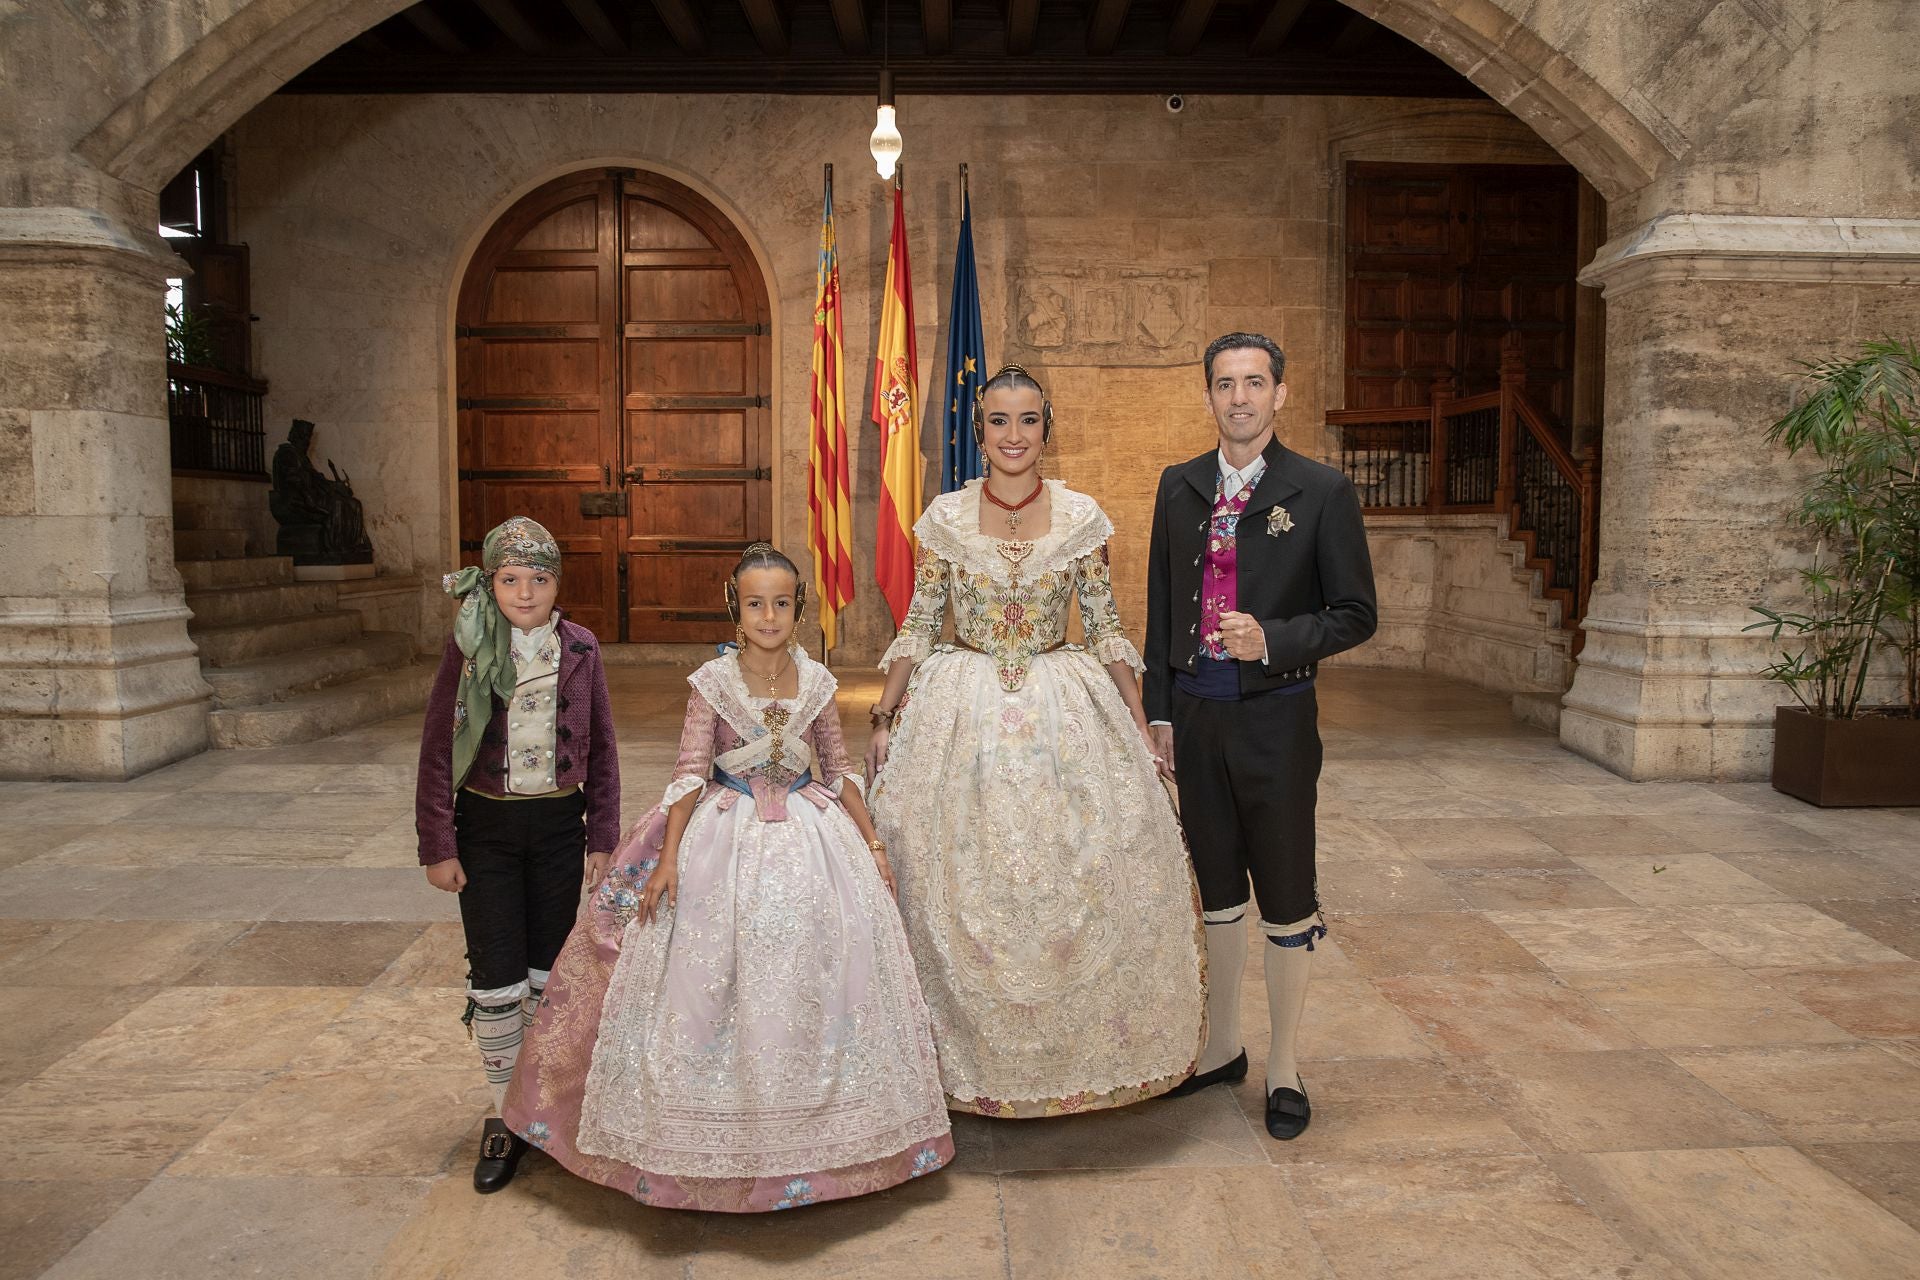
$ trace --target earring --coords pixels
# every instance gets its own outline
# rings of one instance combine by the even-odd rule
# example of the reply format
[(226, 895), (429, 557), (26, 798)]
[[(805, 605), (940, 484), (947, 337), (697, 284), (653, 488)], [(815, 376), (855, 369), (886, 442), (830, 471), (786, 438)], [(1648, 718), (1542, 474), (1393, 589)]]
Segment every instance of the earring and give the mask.
[(743, 653), (745, 645), (745, 635), (743, 623), (736, 623), (736, 631), (735, 644), (737, 650)]

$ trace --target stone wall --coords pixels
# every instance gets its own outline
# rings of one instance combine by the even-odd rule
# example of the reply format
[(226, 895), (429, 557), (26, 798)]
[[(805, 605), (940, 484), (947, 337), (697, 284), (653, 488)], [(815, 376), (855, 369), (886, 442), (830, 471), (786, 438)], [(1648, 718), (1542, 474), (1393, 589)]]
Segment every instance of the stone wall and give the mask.
[(1504, 693), (1564, 693), (1572, 677), (1571, 632), (1558, 626), (1558, 606), (1539, 594), (1538, 572), (1526, 568), (1523, 545), (1507, 537), (1507, 519), (1490, 515), (1374, 516), (1367, 523), (1380, 607), (1380, 626), (1373, 642), (1335, 660), (1335, 664), (1429, 671)]
[[(842, 633), (845, 658), (865, 662), (885, 647), (891, 624), (870, 578), (878, 452), (865, 404), (889, 225), (883, 190), (865, 153), (872, 109), (865, 99), (807, 99), (804, 113), (780, 97), (423, 97), (274, 98), (236, 129), (238, 236), (251, 244), (258, 372), (271, 382), (268, 422), (308, 416), (321, 427), (317, 448), (355, 476), (384, 572), (417, 572), (434, 582), (453, 557), (449, 310), (469, 253), (493, 220), (527, 190), (571, 168), (611, 161), (656, 168), (701, 190), (734, 219), (763, 261), (776, 306), (777, 539), (792, 552), (804, 549), (807, 400), (822, 161), (835, 163), (860, 585)], [(1195, 98), (1176, 116), (1155, 96), (1112, 98), (958, 98), (907, 100), (901, 108), (923, 390), (940, 376), (957, 212), (957, 163), (969, 162), (988, 360), (1027, 363), (1052, 391), (1059, 423), (1047, 470), (1099, 498), (1117, 525), (1113, 551), (1123, 613), (1137, 636), (1143, 625), (1144, 566), (1153, 486), (1162, 467), (1211, 446), (1198, 360), (1208, 339), (1233, 328), (1265, 331), (1288, 349), (1291, 395), (1279, 422), (1284, 441), (1314, 457), (1322, 453), (1322, 414), (1339, 385), (1338, 166), (1344, 158), (1553, 161), (1553, 154), (1508, 114), (1485, 104), (1317, 98)], [(430, 594), (427, 629), (446, 612)], [(937, 463), (937, 417), (924, 452)]]

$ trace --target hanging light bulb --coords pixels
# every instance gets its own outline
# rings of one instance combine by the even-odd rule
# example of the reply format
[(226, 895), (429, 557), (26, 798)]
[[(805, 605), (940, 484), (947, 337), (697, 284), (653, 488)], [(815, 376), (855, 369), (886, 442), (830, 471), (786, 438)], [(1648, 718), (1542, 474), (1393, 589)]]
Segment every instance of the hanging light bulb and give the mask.
[(892, 71), (883, 69), (881, 75), (875, 126), (870, 138), (870, 151), (875, 162), (878, 174), (883, 180), (891, 180), (904, 147), (903, 138), (897, 126)]

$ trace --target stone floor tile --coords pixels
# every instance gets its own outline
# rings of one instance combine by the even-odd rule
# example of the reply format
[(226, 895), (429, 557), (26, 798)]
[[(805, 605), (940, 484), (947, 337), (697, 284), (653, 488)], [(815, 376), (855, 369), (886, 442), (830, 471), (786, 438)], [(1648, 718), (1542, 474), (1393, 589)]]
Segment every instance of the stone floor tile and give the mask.
[(1796, 900), (1813, 903), (1825, 899), (1849, 899), (1868, 900), (1920, 897), (1920, 859), (1901, 859), (1886, 853), (1854, 853), (1822, 849), (1731, 852), (1722, 859)]
[(0, 1181), (0, 1280), (25, 1280), (39, 1275), (112, 1215), (147, 1184), (138, 1179), (92, 1181)]
[(104, 914), (114, 919), (179, 920), (197, 919), (256, 920), (265, 917), (277, 904), (301, 892), (318, 872), (305, 869), (266, 867), (182, 867), (128, 872), (129, 893), (113, 902)]
[(1655, 907), (1733, 903), (1788, 902), (1784, 894), (1712, 854), (1682, 854), (1576, 855), (1574, 861), (1640, 906)]
[(1325, 909), (1337, 913), (1442, 912), (1465, 910), (1466, 904), (1450, 883), (1416, 859), (1409, 857), (1398, 860), (1377, 859), (1349, 862), (1331, 862), (1319, 867), (1318, 888)]
[(1885, 851), (1912, 859), (1915, 849), (1920, 847), (1920, 809), (1842, 809), (1822, 810), (1803, 805), (1797, 811), (1786, 816), (1786, 821), (1811, 833), (1818, 845), (1852, 851)]
[(1543, 965), (1503, 931), (1476, 913), (1408, 913), (1346, 915), (1339, 919), (1341, 947), (1360, 973), (1369, 977), (1410, 974), (1537, 972)]
[(274, 1071), (296, 1062), (307, 1045), (353, 1001), (355, 991), (345, 988), (249, 987), (173, 987), (160, 992), (60, 1060), (52, 1070), (62, 1074), (95, 1073), (120, 1074), (148, 1071)]
[(646, 1208), (617, 1192), (574, 1177), (519, 1177), (504, 1190), (486, 1197), (473, 1193), (466, 1167), (434, 1180), (413, 1215), (393, 1234), (377, 1267), (366, 1273), (390, 1280), (418, 1280), (422, 1277), (497, 1280), (565, 1275), (570, 1280), (684, 1280), (697, 1245), (702, 1215)]
[(1466, 866), (1452, 862), (1436, 863), (1430, 862), (1469, 906), (1484, 910), (1571, 910), (1634, 906), (1633, 902), (1588, 871), (1575, 866), (1559, 867), (1519, 866)]
[(281, 899), (268, 915), (274, 920), (330, 920), (435, 922), (459, 918), (458, 897), (433, 887), (417, 867), (387, 869), (334, 867), (316, 871), (301, 891)]
[(1490, 1101), (1495, 1111), (1539, 1152), (1640, 1150), (1777, 1144), (1779, 1140), (1760, 1120), (1737, 1108), (1656, 1050), (1634, 1050), (1605, 1052), (1502, 1053), (1463, 1059), (1453, 1065), (1460, 1075)]
[(117, 822), (143, 810), (165, 798), (151, 791), (115, 784), (111, 786), (76, 789), (67, 784), (57, 784), (35, 792), (0, 795), (0, 817), (22, 824), (94, 824)]
[(0, 870), (0, 918), (47, 920), (97, 919), (107, 915), (138, 895), (143, 886), (142, 872), (119, 868), (84, 866), (69, 867), (44, 865), (37, 859)]
[(1649, 908), (1485, 912), (1486, 918), (1553, 970), (1620, 969), (1714, 961), (1713, 953), (1674, 927), (1667, 913)]
[(1743, 967), (1809, 966), (1898, 961), (1909, 958), (1814, 907), (1796, 903), (1675, 907), (1668, 912), (1675, 927), (1715, 953)]
[(1753, 969), (1755, 977), (1792, 995), (1811, 1010), (1856, 1035), (1873, 1038), (1920, 1038), (1920, 962), (1905, 962), (1784, 969)]
[(47, 1280), (86, 1280), (106, 1276), (139, 1276), (143, 1280), (203, 1280), (207, 1277), (297, 1275), (303, 1280), (357, 1280), (372, 1273), (389, 1239), (420, 1206), (428, 1187), (427, 1179), (310, 1177), (204, 1179), (161, 1177), (151, 1183), (47, 1272)]
[(244, 921), (80, 921), (67, 924), (58, 943), (23, 959), (7, 971), (10, 979), (25, 986), (82, 987), (180, 984), (194, 967), (249, 927)]
[(1310, 1230), (1342, 1280), (1636, 1280), (1681, 1280), (1681, 1273), (1657, 1254), (1635, 1250), (1587, 1207), (1560, 1178), (1533, 1155), (1288, 1165), (1281, 1171)]
[(1267, 1158), (1276, 1165), (1527, 1153), (1528, 1145), (1499, 1114), (1447, 1064), (1434, 1057), (1303, 1063), (1302, 1074), (1314, 1111), (1307, 1133), (1289, 1142), (1273, 1141), (1264, 1134), (1264, 1065), (1232, 1092), (1251, 1125), (1262, 1137)]
[(101, 828), (86, 822), (50, 823), (26, 820), (15, 814), (0, 832), (0, 869), (37, 859), (68, 842), (78, 839)]
[(267, 986), (364, 987), (391, 966), (421, 935), (425, 926), (408, 922), (267, 921), (256, 924), (209, 955), (181, 981), (184, 986)]
[(731, 1280), (735, 1277), (817, 1278), (827, 1280), (897, 1280), (903, 1273), (946, 1280), (987, 1280), (1007, 1275), (1006, 1234), (1002, 1224), (999, 1179), (951, 1169), (866, 1197), (817, 1205), (779, 1216), (779, 1230), (767, 1231), (765, 1216), (687, 1215), (700, 1218), (698, 1248), (691, 1265), (692, 1280)]
[(1920, 960), (1920, 900), (1822, 901), (1819, 905), (1819, 909), (1861, 933), (1913, 960)]
[(1594, 1004), (1651, 1045), (1663, 1048), (1732, 1047), (1773, 1044), (1839, 1042), (1853, 1039), (1851, 1033), (1805, 1007), (1787, 991), (1761, 977), (1714, 958), (1708, 962), (1607, 970), (1566, 970), (1560, 975)]
[(1920, 1142), (1817, 1144), (1802, 1145), (1801, 1152), (1820, 1166), (1914, 1228), (1920, 1228)]
[(1920, 1251), (1920, 1234), (1791, 1148), (1770, 1147), (1749, 1149), (1622, 1152), (1556, 1156), (1552, 1165), (1628, 1240), (1671, 1257), (1699, 1280), (1802, 1280), (1816, 1276), (1850, 1280), (1908, 1280)]
[(1265, 1163), (1264, 1147), (1225, 1088), (1211, 1088), (1183, 1098), (1150, 1100), (1127, 1107), (1066, 1117), (1002, 1122), (992, 1130), (994, 1169), (999, 1170), (1101, 1169)]
[(443, 1171), (456, 1148), (465, 1148), (491, 1103), (478, 1062), (464, 1068), (370, 1069), (286, 1072), (251, 1097), (174, 1164), (172, 1173), (193, 1177), (280, 1176), (430, 1176)]
[(463, 927), (457, 921), (428, 924), (417, 940), (369, 985), (376, 988), (398, 986), (450, 988), (466, 989), (467, 968)]
[(58, 946), (80, 928), (79, 922), (58, 920), (0, 919), (0, 963), (8, 966), (7, 972), (11, 977), (17, 972), (17, 968), (50, 949)]
[(478, 1051), (459, 1021), (466, 1003), (460, 994), (433, 988), (390, 987), (363, 990), (304, 1049), (299, 1061), (303, 1070), (436, 1067), (478, 1069)]
[(1718, 854), (1746, 851), (1779, 850), (1807, 850), (1824, 846), (1825, 842), (1811, 836), (1804, 827), (1778, 817), (1757, 814), (1697, 813), (1676, 813), (1667, 819), (1675, 833), (1690, 838), (1702, 851)]
[[(1300, 1026), (1298, 1056), (1305, 1062), (1369, 1058), (1429, 1057), (1431, 1050), (1409, 1021), (1364, 978), (1322, 978), (1316, 957), (1316, 970), (1311, 980), (1308, 1001)], [(1266, 1002), (1263, 978), (1254, 978), (1243, 987), (1243, 998), (1256, 998), (1264, 1011)], [(1261, 1034), (1264, 1041), (1266, 1023), (1261, 1022)]]
[(1522, 821), (1523, 826), (1553, 848), (1569, 855), (1586, 854), (1607, 855), (1700, 852), (1699, 846), (1674, 828), (1668, 819), (1617, 812), (1612, 815), (1527, 818)]
[(1262, 1165), (1229, 1169), (1007, 1175), (1001, 1179), (1007, 1238), (1006, 1273), (1024, 1280), (1060, 1280), (1222, 1276), (1292, 1280), (1333, 1280), (1333, 1275), (1276, 1169)]
[[(1407, 852), (1429, 862), (1437, 858), (1497, 858), (1515, 857), (1554, 860), (1555, 849), (1518, 822), (1510, 819), (1487, 818), (1466, 820), (1398, 819), (1373, 824)], [(1472, 865), (1509, 865), (1504, 862), (1476, 862)], [(1548, 861), (1521, 865), (1551, 865)], [(1565, 858), (1558, 858), (1557, 864), (1565, 865)]]
[(15, 1167), (42, 1179), (145, 1179), (153, 1177), (265, 1084), (268, 1075), (257, 1072), (142, 1071), (117, 1075), (44, 1073), (0, 1097), (0, 1131), (9, 1134), (8, 1154)]
[(352, 850), (338, 862), (338, 866), (413, 869), (418, 873), (418, 835), (413, 818), (407, 817), (369, 836), (358, 838)]
[(1670, 1050), (1676, 1062), (1737, 1105), (1767, 1121), (1780, 1134), (1795, 1143), (1920, 1140), (1920, 1068), (1870, 1043), (1784, 1046), (1726, 1050)]
[(1376, 980), (1376, 986), (1439, 1051), (1449, 1054), (1472, 1055), (1530, 1051), (1555, 1052), (1640, 1048), (1642, 1041), (1571, 988), (1546, 974), (1481, 973), (1450, 976), (1404, 976)]
[(1316, 856), (1323, 865), (1334, 862), (1385, 860), (1404, 860), (1409, 854), (1387, 831), (1384, 824), (1360, 818), (1332, 818), (1322, 817), (1316, 823)]
[(29, 1080), (152, 997), (155, 986), (126, 986), (81, 993), (56, 987), (8, 985), (0, 989), (0, 1025), (7, 1029), (0, 1037), (0, 1095)]

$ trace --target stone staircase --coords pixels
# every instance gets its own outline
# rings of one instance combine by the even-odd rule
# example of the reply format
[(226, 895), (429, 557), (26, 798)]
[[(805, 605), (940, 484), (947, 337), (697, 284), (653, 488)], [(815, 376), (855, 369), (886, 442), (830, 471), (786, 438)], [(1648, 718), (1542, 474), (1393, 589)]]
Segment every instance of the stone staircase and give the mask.
[(193, 618), (187, 630), (199, 649), (203, 676), (215, 693), (209, 721), (211, 744), (217, 748), (262, 747), (309, 741), (423, 707), (434, 669), (418, 660), (412, 639), (403, 633), (365, 630), (360, 612), (341, 607), (338, 583), (295, 581), (289, 557), (249, 555), (247, 530), (223, 525), (230, 517), (210, 505), (175, 504), (175, 559)]

